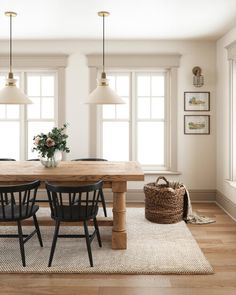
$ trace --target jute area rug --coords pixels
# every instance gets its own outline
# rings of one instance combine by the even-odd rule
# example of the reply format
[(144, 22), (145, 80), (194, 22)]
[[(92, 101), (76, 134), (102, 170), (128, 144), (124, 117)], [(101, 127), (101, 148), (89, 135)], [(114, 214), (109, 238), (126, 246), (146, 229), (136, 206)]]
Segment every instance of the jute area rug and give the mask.
[[(44, 247), (40, 248), (36, 235), (25, 244), (26, 256), (26, 267), (22, 267), (18, 240), (11, 238), (0, 238), (0, 272), (5, 273), (75, 273), (126, 274), (212, 274), (213, 270), (209, 263), (206, 259), (185, 223), (181, 222), (176, 224), (162, 225), (149, 222), (144, 218), (144, 208), (127, 208), (127, 215), (128, 250), (111, 250), (111, 227), (100, 227), (100, 230), (103, 246), (99, 248), (96, 237), (92, 243), (92, 249), (94, 266), (90, 268), (85, 239), (69, 239), (59, 238), (57, 244), (52, 267), (48, 268), (47, 266), (54, 227), (46, 226), (41, 226), (41, 231), (43, 239)], [(83, 229), (76, 226), (70, 227), (62, 227), (59, 233), (82, 233)], [(0, 226), (0, 233), (15, 233), (17, 228), (13, 226)], [(23, 230), (25, 234), (30, 231), (30, 226), (25, 226)]]

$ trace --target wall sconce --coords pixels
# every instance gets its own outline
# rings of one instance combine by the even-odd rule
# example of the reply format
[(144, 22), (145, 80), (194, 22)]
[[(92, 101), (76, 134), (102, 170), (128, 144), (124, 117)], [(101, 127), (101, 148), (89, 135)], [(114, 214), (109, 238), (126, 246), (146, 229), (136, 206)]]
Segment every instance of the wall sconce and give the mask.
[(194, 74), (193, 79), (193, 85), (196, 87), (202, 87), (204, 84), (204, 77), (205, 76), (201, 75), (202, 69), (200, 67), (196, 66), (192, 69), (192, 73)]

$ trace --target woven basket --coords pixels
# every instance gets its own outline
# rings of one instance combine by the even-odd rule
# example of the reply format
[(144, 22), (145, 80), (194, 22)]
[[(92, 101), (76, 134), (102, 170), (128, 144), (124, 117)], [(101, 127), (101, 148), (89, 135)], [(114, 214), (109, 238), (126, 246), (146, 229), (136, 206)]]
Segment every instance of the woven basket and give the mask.
[[(185, 208), (184, 203), (185, 188), (181, 185), (174, 183), (169, 183), (165, 177), (158, 177), (155, 183), (149, 183), (144, 186), (145, 200), (145, 217), (150, 221), (157, 223), (161, 223), (165, 224), (176, 223), (183, 220), (185, 214), (184, 209)], [(157, 184), (161, 179), (165, 181), (165, 184)]]

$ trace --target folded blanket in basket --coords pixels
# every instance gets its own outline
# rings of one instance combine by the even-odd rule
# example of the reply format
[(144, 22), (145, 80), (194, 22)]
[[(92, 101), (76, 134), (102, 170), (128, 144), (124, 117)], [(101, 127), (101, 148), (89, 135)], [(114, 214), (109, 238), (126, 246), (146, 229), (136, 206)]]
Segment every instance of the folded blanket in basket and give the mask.
[(192, 207), (190, 197), (189, 192), (185, 186), (185, 185), (182, 184), (183, 188), (184, 186), (185, 192), (184, 199), (186, 204), (187, 204), (186, 208), (186, 212), (185, 217), (186, 215), (186, 220), (188, 220), (193, 213), (192, 211)]
[(192, 207), (189, 193), (186, 187), (183, 185), (184, 189), (185, 187), (185, 192), (184, 199), (186, 203), (184, 204), (187, 204), (186, 209), (185, 220), (187, 223), (196, 224), (204, 224), (213, 223), (216, 221), (212, 219), (205, 216), (201, 216), (192, 211)]

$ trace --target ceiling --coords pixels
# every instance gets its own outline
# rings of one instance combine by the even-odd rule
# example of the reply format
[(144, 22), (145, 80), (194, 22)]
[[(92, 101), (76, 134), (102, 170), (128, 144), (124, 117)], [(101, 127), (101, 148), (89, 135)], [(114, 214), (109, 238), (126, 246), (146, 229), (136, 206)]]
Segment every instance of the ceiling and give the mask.
[(13, 19), (13, 38), (27, 40), (32, 39), (36, 40), (67, 39), (100, 39), (102, 35), (102, 18), (97, 16), (97, 12), (103, 10), (108, 10), (111, 14), (106, 20), (106, 38), (117, 40), (123, 39), (128, 40), (160, 40), (201, 39), (216, 40), (229, 30), (236, 25), (236, 0), (0, 0), (0, 40), (5, 40), (9, 38), (9, 19), (3, 13), (10, 10), (17, 12), (18, 16)]

